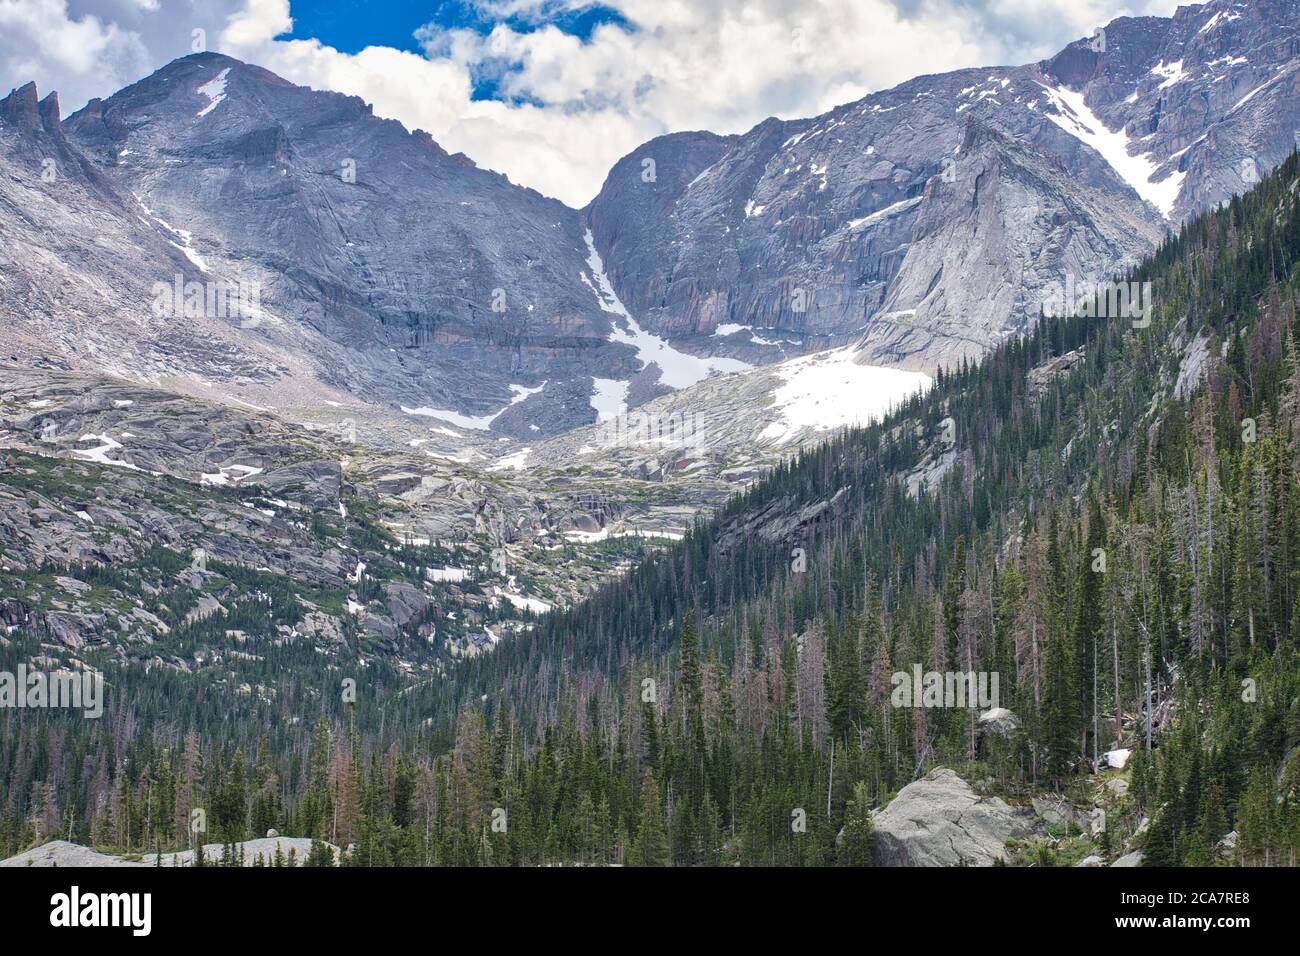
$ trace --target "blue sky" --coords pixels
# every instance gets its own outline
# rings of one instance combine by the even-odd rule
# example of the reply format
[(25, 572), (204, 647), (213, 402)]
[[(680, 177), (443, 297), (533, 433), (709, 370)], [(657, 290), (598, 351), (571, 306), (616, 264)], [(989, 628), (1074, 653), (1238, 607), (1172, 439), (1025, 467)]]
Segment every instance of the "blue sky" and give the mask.
[(590, 4), (573, 10), (557, 6), (540, 17), (514, 16), (492, 16), (483, 5), (461, 0), (387, 0), (383, 4), (361, 0), (292, 0), (289, 8), (295, 27), (288, 37), (296, 39), (317, 39), (345, 53), (355, 53), (367, 46), (381, 45), (418, 52), (422, 48), (415, 38), (416, 31), (429, 24), (446, 29), (470, 29), (486, 35), (496, 23), (505, 23), (520, 34), (532, 31), (542, 24), (552, 25), (566, 33), (587, 41), (596, 25), (615, 22), (629, 29), (630, 24), (616, 9), (599, 4)]
[[(533, 14), (494, 15), (486, 5), (468, 0), (389, 0), (383, 3), (369, 3), (364, 0), (290, 0), (293, 29), (285, 39), (315, 39), (343, 53), (354, 54), (369, 46), (383, 46), (421, 54), (426, 47), (416, 37), (417, 32), (467, 30), (485, 36), (500, 23), (521, 36), (548, 26), (586, 42), (597, 26), (613, 23), (630, 32), (634, 27), (619, 11), (599, 3), (573, 6), (563, 2), (543, 3)], [(504, 96), (500, 90), (499, 75), (509, 67), (498, 64), (473, 71), (474, 99), (508, 99), (513, 102), (531, 102), (530, 98), (518, 95)]]

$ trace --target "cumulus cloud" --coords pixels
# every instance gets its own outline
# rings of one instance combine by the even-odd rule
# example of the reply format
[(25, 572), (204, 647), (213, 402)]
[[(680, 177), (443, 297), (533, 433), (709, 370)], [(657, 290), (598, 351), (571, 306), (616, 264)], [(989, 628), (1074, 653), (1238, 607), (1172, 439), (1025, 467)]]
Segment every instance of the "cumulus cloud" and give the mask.
[[(1171, 13), (1176, 0), (754, 0), (605, 0), (627, 22), (599, 25), (586, 42), (546, 24), (557, 9), (583, 5), (563, 0), (480, 0), (481, 11), (497, 18), (531, 19), (531, 30), (499, 24), (488, 34), (429, 26), (418, 32), (425, 56), (371, 48), (348, 56), (316, 42), (274, 39), (288, 28), (288, 0), (251, 0), (221, 40), (227, 47), (299, 82), (356, 94), (374, 103), (377, 112), (428, 130), (446, 147), (576, 206), (592, 198), (613, 162), (647, 139), (669, 131), (704, 128), (723, 133), (743, 132), (770, 115), (786, 118), (813, 115), (921, 73), (982, 65), (1025, 62), (1051, 53), (1114, 16), (1124, 13)], [(492, 69), (499, 100), (473, 100), (473, 81)]]
[[(0, 0), (0, 81), (44, 77), (43, 86), (57, 80), (70, 99), (107, 93), (156, 66), (188, 51), (190, 26), (206, 27), (211, 48), (260, 64), (298, 83), (362, 96), (380, 114), (429, 131), (444, 147), (575, 206), (592, 198), (613, 162), (652, 136), (688, 128), (741, 133), (768, 116), (806, 117), (919, 74), (972, 66), (1028, 62), (1051, 53), (1119, 14), (1170, 14), (1178, 0), (745, 0), (603, 0), (621, 16), (580, 40), (553, 25), (557, 14), (584, 9), (585, 0), (476, 0), (477, 12), (498, 23), (489, 33), (428, 25), (416, 33), (422, 54), (375, 46), (347, 55), (316, 40), (282, 39), (292, 26), (289, 0), (72, 0)], [(475, 82), (493, 80), (497, 99), (475, 98)], [(20, 23), (16, 42), (6, 23)]]
[(43, 93), (58, 88), (63, 96), (79, 102), (101, 91), (105, 82), (119, 86), (151, 68), (148, 50), (137, 34), (91, 14), (76, 15), (63, 0), (0, 0), (0, 86), (5, 90), (35, 80)]
[(57, 89), (65, 111), (78, 108), (92, 97), (110, 95), (175, 58), (191, 52), (193, 30), (204, 29), (210, 37), (224, 29), (231, 14), (245, 7), (244, 0), (0, 0), (0, 93), (34, 80), (43, 93)]

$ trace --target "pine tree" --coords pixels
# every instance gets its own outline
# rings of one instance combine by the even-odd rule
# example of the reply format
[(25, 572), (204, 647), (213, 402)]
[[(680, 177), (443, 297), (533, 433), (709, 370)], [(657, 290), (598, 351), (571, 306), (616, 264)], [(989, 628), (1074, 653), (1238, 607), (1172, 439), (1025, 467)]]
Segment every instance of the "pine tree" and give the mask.
[(1206, 849), (1207, 863), (1216, 863), (1220, 861), (1219, 841), (1227, 833), (1228, 825), (1220, 788), (1217, 779), (1211, 778), (1206, 785), (1201, 805), (1200, 817), (1198, 824), (1201, 842)]
[(1265, 866), (1274, 865), (1277, 846), (1278, 808), (1273, 774), (1267, 766), (1255, 768), (1238, 809), (1239, 843), (1244, 862), (1248, 865)]
[(872, 820), (869, 792), (865, 782), (859, 781), (854, 785), (852, 798), (846, 804), (845, 821), (836, 854), (836, 861), (843, 866), (870, 866), (872, 862), (873, 841)]
[(1105, 525), (1099, 503), (1092, 497), (1089, 507), (1087, 538), (1079, 569), (1075, 600), (1076, 614), (1073, 630), (1073, 656), (1075, 663), (1073, 683), (1079, 694), (1078, 712), (1083, 718), (1084, 734), (1094, 733), (1093, 752), (1099, 748), (1094, 722), (1099, 697), (1097, 691), (1100, 667), (1098, 645), (1101, 638), (1103, 604), (1102, 600), (1103, 582), (1108, 557), (1105, 551)]
[(1075, 705), (1077, 698), (1072, 679), (1076, 672), (1071, 658), (1070, 647), (1063, 634), (1057, 632), (1049, 638), (1044, 668), (1043, 715), (1045, 750), (1045, 768), (1059, 789), (1063, 777), (1067, 774), (1077, 751), (1075, 730)]
[(638, 865), (650, 867), (662, 867), (670, 864), (670, 852), (658, 784), (652, 769), (646, 768), (641, 784), (641, 809), (637, 837)]
[(303, 865), (307, 867), (335, 867), (335, 855), (328, 845), (314, 838), (311, 843), (309, 853), (305, 860)]

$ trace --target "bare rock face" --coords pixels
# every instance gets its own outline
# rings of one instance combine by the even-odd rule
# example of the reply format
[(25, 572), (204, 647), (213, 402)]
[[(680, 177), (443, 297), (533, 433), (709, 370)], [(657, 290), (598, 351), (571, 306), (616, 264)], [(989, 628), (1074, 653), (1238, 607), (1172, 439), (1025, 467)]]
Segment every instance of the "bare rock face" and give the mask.
[(583, 354), (586, 374), (610, 374), (627, 347), (608, 343), (609, 321), (582, 275), (586, 269), (584, 241), (572, 210), (444, 150), (425, 133), (376, 117), (362, 99), (296, 86), (260, 68), (217, 54), (193, 54), (69, 118), (66, 132), (112, 178), (189, 238), (179, 240), (216, 273), (225, 269), (263, 284), (262, 306), (294, 327), (280, 330), (271, 317), (258, 326), (260, 334), (285, 341), (303, 335), (323, 378), (355, 394), (480, 414), (509, 405), (512, 383), (531, 388), (570, 377), (573, 354)]
[(1110, 184), (1099, 188), (1081, 183), (1049, 159), (992, 128), (971, 122), (957, 159), (946, 176), (931, 178), (916, 207), (910, 242), (884, 302), (858, 345), (869, 363), (885, 365), (957, 365), (962, 358), (974, 359), (1008, 336), (1020, 332), (1041, 316), (1048, 286), (1064, 284), (1065, 274), (1102, 277), (1110, 271), (1100, 264), (1135, 264), (1158, 243), (1162, 230), (1140, 205), (1116, 193)]
[(1005, 737), (1009, 737), (1022, 728), (1022, 721), (1015, 713), (1006, 708), (996, 707), (979, 715), (979, 729), (981, 733), (990, 733)]
[(648, 328), (760, 363), (861, 337), (873, 361), (926, 369), (978, 353), (1036, 316), (1040, 287), (1065, 275), (1102, 278), (1142, 255), (1183, 219), (1245, 190), (1289, 154), (1300, 120), (1300, 49), (1278, 37), (1295, 31), (1300, 15), (1298, 0), (1272, 0), (1251, 4), (1215, 1), (1181, 8), (1171, 17), (1120, 18), (1047, 60), (1022, 66), (973, 69), (918, 78), (807, 120), (767, 120), (740, 137), (675, 134), (644, 144), (617, 165), (585, 214), (619, 295)]
[(1022, 839), (1035, 833), (1038, 821), (1031, 811), (1014, 809), (998, 798), (979, 797), (961, 777), (952, 770), (941, 767), (903, 788), (889, 805), (876, 813), (873, 819), (875, 864), (881, 866), (991, 866), (996, 860), (1008, 858), (1005, 844), (1008, 839)]
[(48, 633), (53, 640), (67, 648), (77, 649), (97, 640), (105, 617), (100, 614), (83, 614), (59, 611), (49, 611), (45, 617)]

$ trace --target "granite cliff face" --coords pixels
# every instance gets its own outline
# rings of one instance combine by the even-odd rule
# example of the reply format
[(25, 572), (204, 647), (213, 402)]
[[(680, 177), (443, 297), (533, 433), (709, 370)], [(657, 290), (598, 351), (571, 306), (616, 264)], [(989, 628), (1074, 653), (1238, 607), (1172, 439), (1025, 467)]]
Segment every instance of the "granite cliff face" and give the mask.
[(1018, 333), (1040, 312), (1049, 285), (1062, 282), (1065, 275), (1105, 277), (1116, 264), (1134, 263), (1160, 239), (1161, 226), (1141, 213), (1132, 201), (1110, 189), (1078, 184), (1058, 162), (998, 132), (972, 122), (948, 175), (931, 178), (910, 212), (911, 236), (880, 310), (871, 317), (857, 345), (865, 362), (921, 368), (976, 357), (1007, 336)]
[(194, 269), (170, 234), (148, 223), (135, 200), (65, 137), (56, 93), (40, 101), (34, 84), (25, 85), (0, 101), (0, 315), (0, 353), (58, 366), (83, 365), (138, 379), (167, 377), (184, 368), (203, 374), (223, 365), (234, 374), (255, 375), (261, 364), (254, 351), (233, 349), (228, 337), (201, 319), (183, 323), (153, 315), (149, 307), (151, 283), (166, 274)]
[(443, 150), (426, 134), (374, 116), (360, 99), (298, 87), (258, 68), (211, 53), (183, 59), (103, 102), (93, 102), (67, 121), (68, 135), (116, 182), (150, 208), (150, 215), (182, 231), (194, 266), (214, 274), (250, 271), (261, 284), (262, 306), (315, 340), (302, 347), (320, 362), (319, 375), (331, 386), (360, 397), (457, 410), (472, 416), (496, 413), (523, 391), (536, 415), (513, 415), (516, 430), (535, 420), (555, 428), (555, 411), (567, 406), (564, 383), (587, 375), (617, 376), (628, 351), (608, 341), (610, 322), (582, 277), (588, 257), (576, 219), (569, 209)]
[(1246, 4), (1221, 1), (1180, 8), (1172, 18), (1121, 18), (1043, 62), (921, 77), (806, 121), (766, 121), (741, 137), (677, 134), (649, 142), (615, 166), (599, 197), (584, 211), (620, 296), (648, 328), (686, 341), (718, 343), (729, 353), (757, 362), (862, 338), (870, 361), (927, 368), (973, 354), (1040, 313), (1040, 287), (1065, 275), (1099, 278), (1148, 251), (1166, 228), (1246, 188), (1289, 153), (1299, 124), (1300, 6), (1292, 0)]

